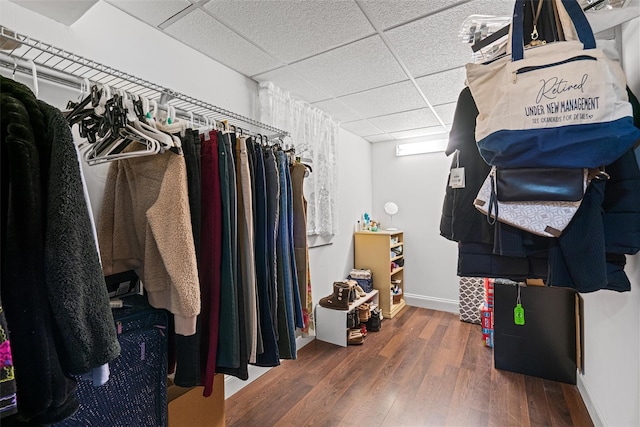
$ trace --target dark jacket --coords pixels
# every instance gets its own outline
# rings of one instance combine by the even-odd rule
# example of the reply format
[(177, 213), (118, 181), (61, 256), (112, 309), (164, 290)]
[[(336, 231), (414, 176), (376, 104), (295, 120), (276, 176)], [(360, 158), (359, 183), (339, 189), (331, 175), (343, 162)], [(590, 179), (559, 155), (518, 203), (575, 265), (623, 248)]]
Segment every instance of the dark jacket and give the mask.
[[(497, 229), (488, 223), (487, 218), (473, 206), (473, 202), (491, 167), (484, 162), (477, 149), (475, 138), (475, 124), (478, 110), (468, 87), (461, 91), (455, 111), (446, 154), (452, 156), (451, 168), (464, 166), (465, 180), (465, 188), (454, 188), (447, 185), (440, 225), (440, 234), (447, 239), (458, 242), (459, 257), (457, 274), (462, 277), (506, 277), (514, 279), (533, 278), (546, 278), (546, 253), (543, 248), (535, 248), (529, 251), (529, 256), (523, 255), (511, 256), (494, 249), (494, 235)], [(516, 234), (529, 234), (504, 224), (504, 231)]]
[[(539, 237), (501, 223), (496, 223), (492, 237), (486, 240), (487, 233), (477, 231), (486, 225), (474, 222), (474, 230), (463, 232), (463, 226), (456, 226), (460, 217), (472, 222), (476, 212), (472, 205), (468, 205), (471, 195), (467, 194), (465, 198), (454, 196), (466, 193), (447, 188), (441, 224), (441, 234), (450, 239), (459, 241), (458, 274), (462, 276), (499, 277), (518, 279), (529, 277), (547, 278), (547, 284), (554, 286), (572, 287), (583, 293), (603, 289), (626, 291), (630, 289), (630, 283), (624, 271), (625, 259), (624, 254), (636, 254), (640, 248), (640, 172), (634, 150), (630, 150), (606, 168), (611, 177), (607, 182), (593, 182), (588, 189), (581, 206), (571, 223), (559, 239)], [(471, 119), (475, 106), (470, 96), (463, 96), (464, 90), (459, 99), (451, 135), (454, 144), (448, 152), (461, 147), (473, 155), (460, 162), (466, 169), (472, 164), (475, 171), (481, 167), (475, 163), (482, 160), (475, 148), (474, 132), (468, 129), (475, 129), (475, 118)], [(471, 193), (476, 192), (486, 176), (478, 176), (466, 173), (466, 185)], [(630, 91), (629, 96), (634, 108), (634, 124), (640, 128), (640, 104)], [(541, 267), (547, 255), (549, 264), (546, 273)], [(466, 139), (458, 141), (459, 135), (465, 135)], [(469, 113), (465, 115), (457, 113), (465, 110)], [(484, 240), (478, 245), (479, 236)]]
[(73, 414), (79, 407), (74, 395), (75, 383), (68, 374), (86, 372), (117, 357), (120, 351), (90, 224), (89, 214), (83, 192), (78, 162), (69, 129), (59, 112), (48, 105), (38, 102), (27, 87), (0, 76), (2, 156), (2, 297), (10, 334), (17, 389), (18, 419), (36, 424), (57, 422)]

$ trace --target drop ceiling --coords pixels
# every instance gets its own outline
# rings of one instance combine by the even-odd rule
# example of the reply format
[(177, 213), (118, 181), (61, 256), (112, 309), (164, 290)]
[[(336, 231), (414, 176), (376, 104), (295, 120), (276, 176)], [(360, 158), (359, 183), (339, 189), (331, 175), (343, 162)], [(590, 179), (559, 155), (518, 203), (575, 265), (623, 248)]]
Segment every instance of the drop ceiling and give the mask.
[(452, 120), (458, 94), (464, 86), (464, 64), (471, 60), (471, 46), (462, 42), (458, 33), (464, 20), (471, 14), (510, 16), (514, 0), (255, 0), (106, 0), (112, 5), (257, 82), (270, 81), (295, 96), (327, 112), (346, 129), (372, 142), (422, 136), (446, 131)]

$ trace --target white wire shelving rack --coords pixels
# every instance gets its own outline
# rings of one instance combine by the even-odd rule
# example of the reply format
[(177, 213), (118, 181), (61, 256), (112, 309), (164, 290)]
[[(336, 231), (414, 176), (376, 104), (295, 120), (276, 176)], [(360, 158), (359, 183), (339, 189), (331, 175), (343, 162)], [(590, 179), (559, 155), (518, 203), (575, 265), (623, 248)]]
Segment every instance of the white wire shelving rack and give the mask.
[(261, 133), (271, 137), (284, 137), (290, 134), (286, 131), (278, 128), (157, 84), (78, 55), (52, 45), (12, 31), (4, 26), (0, 26), (0, 67), (32, 76), (34, 65), (37, 71), (37, 78), (80, 90), (83, 81), (87, 79), (93, 84), (104, 85), (153, 100), (160, 104), (173, 106), (181, 118), (189, 118), (191, 112), (196, 120), (203, 122), (208, 118), (219, 121), (226, 120), (229, 124), (252, 133)]

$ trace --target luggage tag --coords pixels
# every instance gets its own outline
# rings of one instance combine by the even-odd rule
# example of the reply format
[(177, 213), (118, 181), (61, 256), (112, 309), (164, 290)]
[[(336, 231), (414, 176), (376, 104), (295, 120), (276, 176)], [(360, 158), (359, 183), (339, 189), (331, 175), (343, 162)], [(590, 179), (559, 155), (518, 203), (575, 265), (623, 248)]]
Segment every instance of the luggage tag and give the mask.
[(459, 150), (455, 150), (456, 160), (456, 167), (450, 170), (449, 185), (452, 188), (465, 188), (465, 174), (464, 167), (459, 167), (459, 157), (460, 153)]
[(517, 303), (515, 308), (514, 306), (514, 322), (515, 324), (520, 326), (525, 325), (525, 316), (524, 309), (521, 304), (521, 300), (520, 285), (516, 283), (517, 291)]

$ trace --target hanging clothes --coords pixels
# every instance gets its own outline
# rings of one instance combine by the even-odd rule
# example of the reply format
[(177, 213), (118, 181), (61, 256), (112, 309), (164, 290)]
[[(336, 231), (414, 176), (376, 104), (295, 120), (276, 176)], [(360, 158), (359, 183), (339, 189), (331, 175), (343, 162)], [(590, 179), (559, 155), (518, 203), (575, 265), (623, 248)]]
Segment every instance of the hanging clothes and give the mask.
[(205, 397), (212, 394), (217, 357), (221, 318), (221, 303), (222, 293), (221, 288), (223, 219), (218, 134), (215, 130), (201, 137), (202, 212), (202, 261), (200, 265), (201, 283), (202, 311), (200, 316), (201, 344), (200, 354), (201, 376)]
[[(164, 153), (150, 156), (129, 158), (111, 163), (98, 228), (98, 233), (104, 273), (108, 275), (133, 269), (142, 280), (151, 305), (156, 308), (164, 308), (174, 314), (176, 334), (191, 336), (196, 332), (196, 318), (200, 311), (200, 293), (189, 206), (185, 159), (169, 150)], [(137, 148), (132, 143), (123, 152), (133, 151)]]
[(35, 424), (47, 424), (61, 421), (75, 412), (79, 406), (74, 394), (76, 385), (70, 374), (83, 374), (100, 367), (117, 357), (120, 351), (91, 225), (76, 153), (69, 127), (60, 111), (36, 99), (29, 89), (19, 83), (0, 77), (2, 164), (2, 275), (1, 290), (11, 341), (11, 351), (16, 381), (18, 412), (14, 417)]
[(265, 148), (263, 151), (263, 155), (265, 167), (267, 210), (267, 226), (266, 230), (267, 246), (267, 261), (270, 296), (270, 303), (271, 315), (276, 338), (279, 340), (278, 315), (280, 295), (278, 291), (277, 252), (276, 248), (277, 244), (278, 228), (280, 212), (280, 206), (278, 201), (280, 196), (279, 178), (278, 169), (276, 158), (272, 150)]
[(279, 295), (278, 308), (278, 326), (280, 333), (279, 342), (281, 357), (295, 360), (297, 356), (295, 338), (295, 327), (297, 318), (296, 301), (297, 295), (297, 308), (300, 304), (296, 281), (295, 262), (292, 258), (292, 244), (290, 232), (291, 228), (290, 207), (290, 186), (288, 174), (288, 166), (286, 156), (282, 151), (277, 151), (280, 191), (280, 215), (278, 224), (277, 251), (278, 291)]
[(201, 313), (198, 317), (195, 334), (188, 336), (176, 334), (174, 330), (170, 330), (169, 343), (169, 361), (175, 352), (175, 367), (174, 384), (183, 387), (193, 387), (201, 384), (201, 363), (207, 363), (201, 361), (201, 352), (203, 336), (202, 327), (203, 314), (209, 312), (209, 297), (208, 288), (202, 284), (201, 263), (202, 205), (201, 201), (202, 195), (200, 153), (200, 137), (198, 132), (191, 129), (185, 129), (180, 137), (186, 166), (189, 207), (196, 260), (198, 267), (198, 277), (200, 285), (201, 305)]
[(309, 262), (307, 236), (307, 202), (304, 196), (303, 188), (305, 176), (307, 172), (307, 167), (300, 163), (294, 163), (290, 168), (291, 181), (292, 185), (293, 221), (293, 235), (295, 259), (296, 264), (298, 285), (303, 315), (303, 332), (309, 334), (309, 328), (313, 329), (313, 305), (311, 291), (309, 268)]
[(257, 297), (255, 277), (255, 267), (254, 244), (252, 192), (252, 187), (248, 155), (245, 138), (239, 137), (236, 141), (236, 159), (238, 186), (238, 237), (240, 252), (239, 251), (244, 300), (248, 355), (249, 353), (249, 363), (256, 363), (258, 334)]
[[(486, 223), (486, 218), (468, 205), (464, 200), (472, 200), (485, 177), (480, 170), (489, 170), (478, 153), (473, 132), (477, 110), (469, 89), (465, 88), (458, 99), (447, 154), (451, 154), (456, 149), (460, 150), (459, 165), (465, 167), (466, 179), (465, 189), (453, 189), (447, 187), (440, 229), (442, 237), (459, 242), (458, 275), (472, 277), (503, 277), (518, 280), (535, 277), (543, 278), (551, 286), (570, 287), (582, 292), (590, 292), (601, 289), (620, 291), (630, 291), (630, 283), (624, 271), (626, 261), (625, 254), (636, 254), (640, 248), (640, 172), (634, 150), (629, 150), (605, 169), (612, 178), (605, 182), (591, 181), (580, 208), (567, 228), (559, 238), (552, 239), (533, 235), (500, 222), (491, 227)], [(636, 108), (633, 112), (637, 127), (640, 108)], [(635, 97), (628, 91), (632, 106)], [(589, 250), (575, 250), (583, 246)]]
[(284, 171), (286, 182), (287, 224), (287, 245), (289, 254), (288, 256), (291, 273), (291, 284), (293, 296), (294, 310), (294, 324), (296, 328), (304, 328), (302, 308), (298, 282), (297, 268), (295, 256), (294, 233), (293, 197), (291, 177), (289, 167), (289, 158), (286, 153), (284, 156)]
[[(254, 286), (256, 297), (256, 325), (257, 329), (256, 348), (256, 354), (260, 354), (264, 352), (264, 347), (262, 337), (260, 317), (260, 310), (258, 298), (256, 263), (255, 245), (256, 223), (256, 194), (255, 159), (254, 147), (251, 138), (246, 138), (246, 149), (248, 161), (251, 189), (251, 199), (252, 207), (251, 211), (252, 217), (252, 224), (251, 231), (253, 240), (253, 244), (251, 248), (253, 255), (253, 273), (255, 277)], [(255, 359), (249, 363), (256, 363)]]
[(256, 365), (268, 367), (278, 366), (280, 362), (276, 334), (273, 325), (271, 302), (273, 298), (275, 282), (270, 274), (269, 261), (268, 215), (267, 192), (267, 184), (265, 172), (265, 157), (261, 145), (250, 141), (251, 150), (254, 154), (255, 185), (254, 189), (255, 201), (254, 205), (255, 231), (255, 247), (256, 281), (258, 293), (259, 311), (263, 351), (257, 355)]
[(220, 156), (221, 182), (223, 213), (223, 241), (220, 328), (216, 372), (232, 375), (244, 380), (248, 379), (248, 363), (244, 306), (244, 295), (242, 291), (241, 280), (238, 274), (238, 255), (237, 220), (238, 216), (235, 153), (232, 143), (235, 139), (235, 134), (229, 133), (218, 133), (218, 142), (221, 149)]

